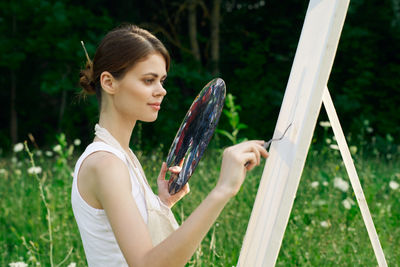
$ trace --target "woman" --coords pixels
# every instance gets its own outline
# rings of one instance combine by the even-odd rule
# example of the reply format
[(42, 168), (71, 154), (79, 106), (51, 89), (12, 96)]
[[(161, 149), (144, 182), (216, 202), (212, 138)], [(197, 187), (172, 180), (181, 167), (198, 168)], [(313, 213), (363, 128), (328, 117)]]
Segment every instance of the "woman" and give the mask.
[(169, 68), (170, 60), (168, 52), (160, 41), (147, 31), (132, 25), (127, 25), (115, 29), (106, 35), (97, 50), (92, 63), (88, 57), (87, 68), (81, 71), (80, 83), (86, 93), (91, 94), (96, 93), (99, 102), (100, 114), (93, 143), (89, 145), (76, 163), (71, 198), (74, 213), (81, 236), (89, 266), (183, 266), (191, 257), (227, 202), (238, 192), (247, 172), (260, 163), (260, 157), (267, 157), (267, 152), (262, 146), (265, 141), (247, 141), (224, 150), (219, 180), (216, 186), (189, 217), (178, 227), (170, 208), (189, 191), (188, 184), (177, 194), (171, 196), (168, 192), (168, 183), (165, 179), (167, 168), (163, 162), (158, 179), (158, 196), (151, 191), (139, 162), (129, 147), (131, 134), (137, 120), (150, 122), (156, 120), (163, 99), (167, 93), (163, 86)]

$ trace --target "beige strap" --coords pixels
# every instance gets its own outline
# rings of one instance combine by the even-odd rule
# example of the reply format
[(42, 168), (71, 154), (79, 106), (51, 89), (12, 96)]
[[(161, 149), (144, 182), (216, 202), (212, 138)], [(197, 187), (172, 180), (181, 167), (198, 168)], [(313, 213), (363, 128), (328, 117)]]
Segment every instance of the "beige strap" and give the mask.
[(146, 177), (143, 169), (139, 161), (136, 156), (130, 148), (130, 151), (132, 155), (134, 163), (140, 171), (142, 175), (142, 177), (144, 177), (145, 184), (146, 183), (149, 187), (150, 188), (151, 188)]
[[(179, 227), (179, 226), (171, 210), (160, 200), (158, 196), (155, 196), (159, 203), (159, 207), (153, 205), (150, 199), (151, 196), (146, 193), (145, 183), (152, 193), (151, 188), (147, 180), (144, 172), (140, 163), (135, 155), (131, 149), (130, 151), (133, 157), (131, 158), (127, 153), (121, 146), (119, 142), (104, 128), (97, 124), (95, 126), (95, 135), (101, 139), (106, 143), (110, 145), (124, 153), (125, 157), (130, 165), (138, 180), (143, 191), (148, 215), (148, 219), (147, 226), (149, 230), (153, 245), (156, 245), (162, 241), (170, 234)], [(136, 170), (135, 165), (137, 165), (139, 170), (142, 175), (139, 175)]]
[[(126, 159), (131, 166), (133, 171), (137, 177), (137, 179), (139, 182), (144, 192), (146, 203), (147, 204), (146, 190), (145, 190), (143, 182), (144, 182), (150, 187), (145, 176), (140, 164), (136, 158), (133, 152), (131, 151), (133, 156), (136, 161), (136, 165), (131, 158), (127, 153), (121, 146), (119, 142), (108, 132), (108, 130), (102, 127), (98, 124), (96, 124), (95, 127), (95, 135), (101, 139), (106, 143), (110, 145), (124, 153)], [(136, 171), (135, 166), (138, 165), (142, 173), (142, 177), (136, 173)]]

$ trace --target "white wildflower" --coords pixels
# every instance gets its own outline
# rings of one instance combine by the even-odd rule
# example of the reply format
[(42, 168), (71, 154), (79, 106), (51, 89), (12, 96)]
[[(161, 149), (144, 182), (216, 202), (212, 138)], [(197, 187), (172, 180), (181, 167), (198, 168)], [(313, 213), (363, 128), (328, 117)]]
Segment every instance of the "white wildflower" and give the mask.
[(16, 152), (17, 153), (23, 150), (24, 148), (24, 147), (23, 143), (19, 143), (15, 144), (13, 149), (15, 153)]
[(42, 168), (38, 166), (33, 166), (35, 167), (31, 167), (28, 169), (28, 173), (31, 174), (38, 174), (42, 172)]
[(19, 161), (18, 160), (16, 157), (12, 157), (11, 160), (12, 163), (15, 164)]
[[(28, 261), (29, 262), (36, 261), (36, 259), (33, 255), (32, 256), (30, 252), (28, 252), (28, 255), (30, 255)], [(40, 264), (39, 265), (40, 267)]]
[(326, 228), (328, 228), (330, 226), (328, 222), (326, 221), (321, 221), (320, 223), (321, 227)]
[(13, 262), (8, 264), (10, 265), (8, 266), (13, 267), (26, 267), (29, 265), (23, 262)]
[(334, 144), (332, 144), (331, 143), (330, 148), (334, 150), (339, 150), (339, 149), (338, 145)]
[(42, 156), (42, 154), (43, 154), (41, 150), (37, 150), (36, 152), (35, 150), (35, 154), (38, 156)]
[(367, 127), (366, 130), (368, 133), (372, 133), (373, 132), (373, 128), (371, 127)]
[(350, 209), (352, 208), (350, 207), (356, 203), (352, 200), (353, 199), (347, 198), (346, 199), (342, 201), (342, 205), (347, 209), (349, 210)]
[(0, 175), (4, 175), (7, 174), (7, 170), (2, 168), (1, 170), (0, 168)]
[(79, 146), (81, 144), (81, 140), (79, 139), (75, 139), (74, 141), (74, 145), (77, 146)]
[(329, 121), (322, 121), (319, 123), (321, 127), (326, 128), (332, 127), (331, 126), (331, 125)]
[(342, 191), (345, 192), (347, 191), (349, 187), (349, 183), (344, 180), (340, 177), (336, 177), (334, 180), (334, 187), (337, 188)]
[(357, 153), (357, 147), (355, 146), (350, 146), (350, 148), (349, 148), (352, 155), (353, 153), (353, 155)]
[(311, 183), (311, 187), (314, 188), (318, 187), (319, 183), (318, 181), (315, 181)]
[(319, 199), (321, 200), (313, 201), (313, 203), (314, 203), (318, 206), (323, 206), (327, 204), (327, 201), (325, 200)]
[(326, 138), (325, 140), (327, 144), (331, 144), (332, 142), (333, 141), (329, 138)]
[(60, 152), (62, 148), (60, 144), (59, 144), (55, 146), (54, 145), (53, 150), (55, 152)]
[(328, 186), (329, 183), (327, 181), (323, 181), (322, 185), (324, 186)]
[(67, 267), (76, 267), (76, 263), (75, 262), (71, 262)]
[(53, 152), (51, 151), (47, 151), (46, 150), (45, 155), (49, 157), (53, 156)]
[(20, 176), (22, 173), (20, 169), (15, 169), (15, 171), (14, 171), (17, 176)]
[(390, 181), (389, 183), (389, 187), (394, 190), (397, 190), (398, 189), (400, 185), (396, 182), (394, 181)]

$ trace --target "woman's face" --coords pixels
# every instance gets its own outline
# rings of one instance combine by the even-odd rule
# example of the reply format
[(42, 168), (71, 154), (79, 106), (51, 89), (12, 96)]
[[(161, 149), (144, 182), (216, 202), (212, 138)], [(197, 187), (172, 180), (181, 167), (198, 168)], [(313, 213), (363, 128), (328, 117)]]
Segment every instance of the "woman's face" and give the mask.
[(135, 64), (134, 67), (129, 70), (122, 79), (116, 81), (117, 88), (116, 92), (113, 96), (115, 109), (124, 117), (129, 120), (139, 120), (147, 122), (155, 121), (158, 115), (163, 98), (166, 94), (166, 91), (163, 87), (163, 83), (167, 76), (166, 69), (166, 64), (162, 55), (158, 53), (154, 53), (149, 55), (143, 60)]

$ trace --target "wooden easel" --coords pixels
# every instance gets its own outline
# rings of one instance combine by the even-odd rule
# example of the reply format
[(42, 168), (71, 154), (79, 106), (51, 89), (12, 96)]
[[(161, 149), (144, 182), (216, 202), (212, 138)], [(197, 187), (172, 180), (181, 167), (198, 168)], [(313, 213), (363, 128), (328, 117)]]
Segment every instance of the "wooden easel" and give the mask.
[(277, 258), (294, 200), (321, 106), (323, 102), (330, 121), (347, 171), (361, 211), (379, 266), (387, 266), (386, 262), (359, 180), (355, 167), (353, 162), (330, 95), (327, 85), (350, 0), (310, 0), (291, 72), (275, 130), (274, 136), (280, 136), (288, 125), (292, 123), (291, 127), (283, 140), (272, 144), (260, 184), (241, 251), (238, 263), (240, 267), (274, 266)]

